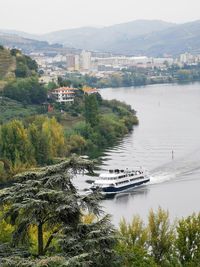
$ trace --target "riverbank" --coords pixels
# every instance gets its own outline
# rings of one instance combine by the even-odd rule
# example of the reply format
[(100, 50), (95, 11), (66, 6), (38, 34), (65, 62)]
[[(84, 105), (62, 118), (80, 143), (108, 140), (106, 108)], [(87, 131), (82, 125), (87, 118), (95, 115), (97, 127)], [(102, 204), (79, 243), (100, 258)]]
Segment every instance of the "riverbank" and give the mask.
[[(20, 118), (14, 117), (6, 123), (2, 124), (0, 130), (1, 141), (0, 146), (0, 173), (1, 181), (6, 183), (8, 179), (12, 179), (15, 174), (33, 167), (52, 164), (62, 158), (68, 157), (75, 153), (78, 155), (87, 155), (91, 158), (96, 158), (103, 150), (116, 144), (117, 141), (122, 138), (128, 133), (132, 131), (134, 125), (138, 125), (138, 120), (136, 116), (136, 112), (128, 105), (116, 100), (103, 100), (99, 94), (80, 96), (74, 101), (74, 104), (68, 104), (56, 107), (52, 112), (44, 114), (35, 114), (34, 116), (28, 113)], [(15, 115), (10, 109), (9, 113)], [(6, 106), (12, 109), (12, 106)]]
[(69, 82), (73, 84), (78, 84), (80, 83), (99, 88), (113, 88), (122, 87), (141, 86), (154, 84), (173, 83), (184, 83), (200, 81), (200, 65), (190, 66), (192, 65), (187, 65), (180, 67), (176, 65), (166, 67), (150, 69), (151, 68), (134, 68), (124, 69), (120, 71), (110, 72), (103, 72), (103, 77), (101, 78), (94, 76), (89, 75), (73, 74), (67, 74), (65, 79)]

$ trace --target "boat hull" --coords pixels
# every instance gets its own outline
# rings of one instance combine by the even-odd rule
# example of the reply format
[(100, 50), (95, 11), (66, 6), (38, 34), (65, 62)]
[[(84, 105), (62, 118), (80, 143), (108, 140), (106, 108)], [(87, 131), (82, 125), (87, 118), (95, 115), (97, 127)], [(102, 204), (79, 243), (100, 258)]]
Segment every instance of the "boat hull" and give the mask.
[(99, 188), (94, 188), (96, 187), (91, 188), (93, 191), (98, 189), (99, 190), (104, 194), (114, 194), (126, 191), (135, 187), (141, 186), (142, 185), (150, 181), (150, 178), (145, 178), (147, 179), (130, 184), (129, 184), (119, 187), (112, 186)]

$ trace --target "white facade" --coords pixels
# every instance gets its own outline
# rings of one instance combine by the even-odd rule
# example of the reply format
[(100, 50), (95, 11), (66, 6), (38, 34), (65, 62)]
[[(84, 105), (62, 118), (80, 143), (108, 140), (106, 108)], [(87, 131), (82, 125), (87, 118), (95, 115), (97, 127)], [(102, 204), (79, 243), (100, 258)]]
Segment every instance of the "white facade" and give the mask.
[(75, 71), (79, 71), (80, 69), (80, 56), (79, 55), (75, 55), (75, 69), (74, 67)]
[(56, 102), (61, 103), (74, 102), (75, 93), (73, 88), (65, 87), (60, 87), (62, 88), (55, 89), (52, 93), (52, 94), (56, 100)]
[(80, 55), (80, 69), (83, 70), (90, 70), (91, 66), (91, 52), (90, 52), (83, 50)]

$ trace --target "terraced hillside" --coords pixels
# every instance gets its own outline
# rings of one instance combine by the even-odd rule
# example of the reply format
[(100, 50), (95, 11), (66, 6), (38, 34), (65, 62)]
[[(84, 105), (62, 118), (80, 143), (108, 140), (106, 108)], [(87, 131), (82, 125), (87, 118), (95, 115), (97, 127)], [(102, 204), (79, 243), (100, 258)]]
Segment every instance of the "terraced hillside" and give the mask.
[(15, 77), (14, 70), (15, 72), (16, 66), (16, 61), (15, 57), (11, 56), (10, 51), (1, 47), (0, 48), (0, 90), (2, 89), (6, 82), (9, 78)]
[(15, 57), (11, 56), (10, 51), (6, 49), (0, 49), (0, 79), (8, 78), (9, 75), (14, 76), (14, 71), (16, 67), (16, 62)]

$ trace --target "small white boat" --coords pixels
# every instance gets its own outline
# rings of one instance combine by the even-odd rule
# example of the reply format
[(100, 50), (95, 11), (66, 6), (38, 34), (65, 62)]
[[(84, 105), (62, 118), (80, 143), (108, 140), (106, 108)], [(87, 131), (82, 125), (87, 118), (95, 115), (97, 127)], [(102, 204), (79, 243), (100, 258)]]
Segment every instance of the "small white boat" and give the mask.
[(102, 173), (100, 174), (98, 179), (92, 184), (91, 189), (92, 191), (98, 190), (103, 193), (106, 194), (114, 194), (126, 191), (131, 189), (132, 188), (137, 187), (146, 183), (150, 181), (150, 177), (148, 176), (146, 171), (141, 168), (137, 168), (133, 170), (127, 170), (129, 169), (123, 170), (116, 169), (114, 170), (109, 170), (108, 172)]

